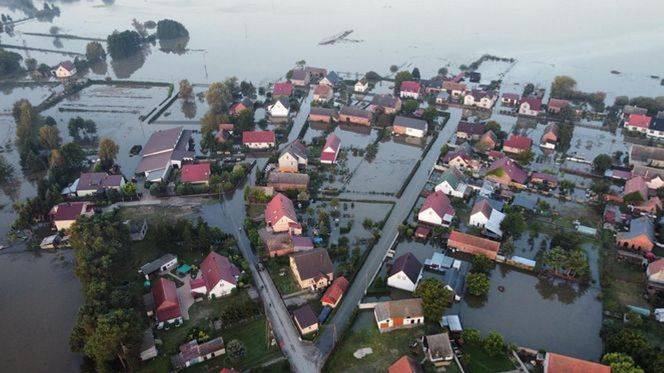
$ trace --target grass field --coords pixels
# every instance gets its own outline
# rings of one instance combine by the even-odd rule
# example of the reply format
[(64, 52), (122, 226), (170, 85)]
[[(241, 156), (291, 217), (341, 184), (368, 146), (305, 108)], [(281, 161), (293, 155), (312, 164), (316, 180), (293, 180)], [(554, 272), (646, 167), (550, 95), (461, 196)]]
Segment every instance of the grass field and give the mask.
[(275, 285), (282, 296), (302, 290), (293, 278), (288, 264), (284, 264), (278, 259), (265, 259), (264, 263), (268, 270)]
[(469, 363), (465, 364), (466, 371), (476, 373), (491, 373), (509, 371), (516, 368), (515, 364), (505, 355), (493, 357), (488, 354), (480, 344), (467, 344), (462, 349)]
[(639, 266), (621, 261), (616, 258), (615, 250), (606, 248), (601, 250), (602, 280), (602, 292), (604, 307), (607, 311), (620, 312), (627, 305), (631, 305), (649, 308), (648, 303), (643, 299), (642, 295), (646, 286), (643, 271)]

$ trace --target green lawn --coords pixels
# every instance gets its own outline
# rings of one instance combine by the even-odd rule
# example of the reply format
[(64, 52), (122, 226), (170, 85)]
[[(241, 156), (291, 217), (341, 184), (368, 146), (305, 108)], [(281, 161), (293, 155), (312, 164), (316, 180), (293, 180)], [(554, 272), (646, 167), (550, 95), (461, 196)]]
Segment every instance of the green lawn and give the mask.
[(302, 290), (293, 278), (288, 262), (283, 263), (280, 259), (272, 258), (264, 260), (264, 263), (275, 285), (282, 296)]
[(602, 296), (605, 309), (614, 312), (620, 312), (627, 304), (649, 308), (648, 304), (641, 296), (646, 286), (642, 268), (635, 265), (617, 260), (614, 249), (605, 248), (600, 251), (602, 270), (603, 274), (602, 279)]
[(464, 354), (464, 358), (460, 359), (463, 363), (467, 358), (469, 362), (465, 364), (466, 368), (466, 371), (474, 373), (492, 373), (512, 370), (516, 368), (515, 364), (506, 356), (504, 355), (493, 357), (488, 354), (481, 345), (473, 344), (468, 344), (462, 347)]
[[(424, 357), (420, 345), (413, 350), (417, 355), (412, 355), (409, 345), (412, 340), (422, 337), (425, 331), (423, 327), (398, 330), (381, 334), (374, 325), (366, 329), (358, 331), (348, 331), (346, 337), (342, 340), (325, 366), (324, 372), (386, 372), (389, 366), (399, 359), (402, 355), (409, 354), (419, 361)], [(357, 359), (352, 355), (357, 349), (368, 347), (373, 348), (373, 353), (361, 359)]]

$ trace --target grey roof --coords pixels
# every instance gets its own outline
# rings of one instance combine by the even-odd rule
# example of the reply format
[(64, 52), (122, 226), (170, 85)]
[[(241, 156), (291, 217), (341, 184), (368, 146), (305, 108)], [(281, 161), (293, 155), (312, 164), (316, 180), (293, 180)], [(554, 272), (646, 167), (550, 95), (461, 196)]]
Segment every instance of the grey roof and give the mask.
[(151, 262), (144, 265), (140, 268), (140, 272), (145, 275), (148, 275), (156, 271), (163, 265), (169, 262), (174, 259), (178, 257), (172, 254), (168, 253)]
[(325, 78), (331, 83), (334, 85), (338, 84), (340, 80), (339, 76), (337, 75), (335, 71), (330, 71), (326, 76)]
[(80, 176), (79, 181), (76, 188), (77, 191), (92, 190), (100, 190), (104, 188), (111, 187), (120, 187), (123, 180), (124, 179), (122, 175), (109, 175), (103, 172), (92, 172), (88, 173), (82, 173)]
[(453, 358), (453, 354), (451, 346), (449, 337), (447, 333), (439, 333), (441, 334), (429, 335), (424, 337), (424, 344), (428, 349), (432, 359), (438, 360), (439, 359), (451, 360)]
[(396, 116), (394, 120), (393, 125), (416, 129), (424, 131), (428, 130), (427, 129), (427, 122), (423, 120), (419, 119), (402, 116)]
[(664, 117), (660, 118), (661, 117), (656, 117), (651, 123), (649, 127), (649, 129), (657, 131), (664, 132)]
[(371, 114), (371, 112), (369, 111), (354, 107), (347, 106), (343, 106), (340, 111), (340, 114), (365, 118), (370, 118)]
[(273, 171), (268, 174), (267, 182), (268, 186), (272, 186), (274, 184), (288, 184), (301, 185), (306, 186), (309, 182), (309, 174), (286, 172)]
[(151, 154), (175, 149), (181, 136), (183, 133), (183, 127), (176, 127), (171, 129), (158, 131), (152, 134), (143, 148), (143, 155), (146, 156)]
[(312, 115), (331, 116), (335, 116), (337, 113), (335, 109), (319, 107), (311, 107), (309, 114)]
[(145, 351), (155, 347), (155, 340), (153, 332), (151, 328), (147, 328), (144, 332), (140, 351)]
[(635, 114), (639, 114), (643, 115), (647, 114), (647, 109), (631, 105), (625, 105), (623, 109), (623, 113), (626, 115)]
[(175, 160), (180, 161), (187, 158), (193, 159), (195, 153), (188, 150), (189, 140), (192, 134), (192, 130), (183, 130), (183, 126), (167, 130), (156, 132), (151, 136), (143, 150), (143, 156), (135, 171), (136, 174), (147, 173), (157, 170), (161, 170), (166, 168), (171, 160)]
[(622, 232), (618, 233), (618, 240), (627, 240), (635, 238), (645, 234), (649, 238), (651, 242), (655, 242), (654, 235), (654, 226), (651, 220), (646, 217), (639, 217), (641, 218), (633, 219), (630, 223), (630, 230), (627, 232)]
[(384, 320), (396, 317), (407, 317), (414, 318), (423, 316), (423, 304), (421, 298), (413, 298), (409, 299), (387, 301), (376, 304), (374, 311), (377, 320)]
[(309, 304), (305, 304), (305, 305), (293, 311), (293, 315), (299, 325), (303, 329), (309, 327), (318, 323), (318, 319), (313, 310)]
[(376, 106), (392, 108), (396, 105), (399, 99), (389, 94), (378, 94), (374, 96), (372, 100), (371, 105), (376, 105)]
[(317, 277), (317, 276), (326, 275), (334, 272), (334, 268), (326, 249), (317, 248), (310, 251), (298, 253), (291, 256), (294, 260), (298, 270), (301, 280), (305, 280)]
[(632, 145), (630, 152), (630, 163), (634, 162), (647, 164), (654, 160), (660, 162), (664, 161), (664, 148), (659, 148), (651, 147), (640, 145)]
[(299, 140), (295, 140), (286, 147), (281, 153), (281, 155), (282, 155), (289, 152), (296, 156), (296, 157), (304, 159), (308, 159), (308, 151), (306, 147)]
[(388, 276), (392, 276), (402, 271), (404, 272), (406, 276), (410, 279), (413, 284), (417, 283), (420, 274), (422, 269), (422, 265), (412, 253), (409, 252), (403, 255), (402, 255), (395, 260), (391, 269)]
[(463, 173), (455, 167), (451, 166), (441, 175), (440, 182), (441, 183), (445, 181), (453, 188), (456, 190), (461, 182), (465, 182), (465, 177)]
[(286, 109), (290, 108), (290, 104), (289, 100), (288, 100), (283, 96), (279, 96), (278, 100)]
[(291, 76), (291, 80), (305, 80), (308, 74), (309, 73), (305, 70), (294, 70)]
[(483, 134), (485, 129), (485, 124), (481, 123), (475, 123), (463, 121), (460, 121), (457, 126), (457, 132), (461, 132), (470, 134), (479, 135)]

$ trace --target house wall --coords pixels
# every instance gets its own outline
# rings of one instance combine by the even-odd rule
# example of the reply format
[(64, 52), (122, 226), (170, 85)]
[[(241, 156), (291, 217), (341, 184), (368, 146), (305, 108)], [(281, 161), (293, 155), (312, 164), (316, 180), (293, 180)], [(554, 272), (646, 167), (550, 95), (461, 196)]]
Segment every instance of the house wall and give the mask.
[(448, 247), (455, 248), (463, 252), (469, 253), (474, 255), (479, 254), (485, 255), (494, 261), (498, 253), (492, 251), (483, 249), (484, 248), (477, 247), (460, 242), (448, 240)]
[(419, 213), (418, 214), (418, 220), (425, 223), (442, 226), (443, 222), (442, 217), (438, 216), (434, 210), (430, 208), (426, 210)]
[(56, 69), (55, 74), (57, 78), (68, 78), (76, 74), (76, 69), (73, 69), (71, 72), (61, 66), (60, 66)]
[(519, 114), (529, 116), (537, 116), (538, 114), (538, 112), (534, 110), (531, 110), (529, 104), (527, 103), (522, 103), (519, 108)]
[(304, 328), (303, 329), (297, 320), (296, 318), (295, 321), (295, 322), (301, 334), (304, 335), (312, 333), (318, 330), (319, 327), (317, 323), (308, 327)]
[(503, 148), (503, 152), (511, 153), (515, 154), (519, 154), (524, 151), (525, 151), (525, 149), (513, 148), (515, 147), (508, 146), (504, 146)]
[(420, 94), (417, 92), (401, 91), (400, 93), (400, 97), (403, 98), (408, 98), (419, 99)]
[(268, 182), (267, 185), (268, 187), (272, 187), (276, 190), (282, 192), (280, 191), (295, 190), (307, 190), (308, 186), (304, 184), (286, 183), (272, 183)]
[(397, 125), (393, 125), (393, 133), (394, 133), (401, 135), (405, 135), (420, 138), (424, 137), (425, 132), (421, 130)]
[(365, 85), (358, 84), (356, 83), (354, 87), (354, 91), (356, 92), (363, 93), (367, 91), (368, 89), (368, 83)]
[(469, 225), (477, 227), (485, 227), (485, 226), (488, 221), (487, 217), (483, 214), (479, 212), (475, 213), (475, 214), (471, 215), (469, 221)]
[(474, 106), (475, 102), (474, 97), (470, 95), (466, 95), (465, 97), (464, 95), (464, 105), (469, 106)]
[(387, 282), (388, 286), (407, 291), (413, 292), (416, 288), (416, 284), (411, 281), (405, 274), (402, 270), (401, 272), (395, 274), (387, 278)]
[(208, 296), (211, 300), (213, 297), (219, 298), (230, 294), (233, 289), (237, 287), (236, 286), (224, 280), (222, 280), (214, 286), (212, 290), (209, 291)]
[(347, 122), (355, 124), (365, 125), (370, 126), (371, 122), (371, 118), (366, 118), (340, 114), (339, 117), (339, 122)]
[(287, 117), (289, 114), (289, 109), (288, 109), (283, 106), (282, 106), (280, 102), (277, 102), (269, 108), (269, 112), (271, 116), (278, 117)]
[(634, 131), (642, 133), (645, 133), (649, 130), (646, 128), (638, 127), (629, 125), (625, 125), (626, 128), (630, 131)]
[(409, 318), (397, 317), (384, 320), (377, 320), (377, 324), (378, 328), (381, 333), (399, 329), (412, 328), (419, 325), (423, 324), (424, 320), (423, 316)]
[(323, 306), (328, 306), (332, 308), (335, 308), (339, 303), (343, 297), (343, 295), (341, 295), (337, 300), (335, 303), (332, 303), (333, 300), (329, 298), (324, 297), (321, 302)]
[(650, 129), (648, 129), (647, 134), (648, 137), (655, 138), (664, 138), (664, 132), (659, 131)]
[(58, 231), (65, 230), (65, 231), (70, 229), (73, 224), (74, 224), (75, 220), (62, 220), (60, 221), (54, 221), (54, 224), (56, 228)]
[(646, 251), (647, 252), (651, 251), (654, 245), (646, 236), (642, 235), (631, 239), (622, 240), (618, 239), (618, 245), (622, 248), (626, 248), (630, 249)]
[(279, 157), (279, 169), (280, 171), (297, 173), (299, 164), (298, 160), (289, 153), (284, 153), (283, 155)]
[(290, 261), (290, 266), (296, 280), (302, 289), (313, 287), (317, 289), (323, 288), (329, 285), (332, 281), (333, 277), (333, 273), (328, 273), (326, 278), (320, 279), (317, 283), (314, 278), (306, 279), (301, 279), (300, 276), (299, 271), (296, 264), (295, 265), (295, 261), (291, 256)]
[(276, 222), (272, 225), (272, 230), (277, 233), (281, 232), (285, 232), (289, 231), (290, 227), (289, 226), (290, 223), (296, 223), (296, 222), (289, 218), (285, 216), (283, 216)]
[(334, 155), (334, 159), (332, 162), (323, 159), (322, 154), (321, 157), (320, 163), (327, 164), (332, 164), (336, 163), (336, 161), (338, 154), (337, 152), (326, 150), (325, 150), (321, 153), (323, 154), (327, 154)]
[(243, 144), (246, 146), (251, 149), (267, 149), (273, 147), (274, 147), (274, 143), (268, 142), (258, 142), (254, 143), (249, 143)]
[(331, 116), (323, 115), (309, 114), (308, 119), (311, 122), (331, 123)]

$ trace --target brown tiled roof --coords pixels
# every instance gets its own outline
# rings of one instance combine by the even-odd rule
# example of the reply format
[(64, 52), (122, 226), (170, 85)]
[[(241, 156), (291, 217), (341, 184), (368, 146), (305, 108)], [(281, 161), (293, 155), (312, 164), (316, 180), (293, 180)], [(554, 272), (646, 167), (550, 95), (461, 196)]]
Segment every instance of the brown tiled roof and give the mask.
[(294, 254), (291, 256), (294, 260), (300, 276), (301, 280), (307, 280), (322, 275), (326, 275), (334, 272), (334, 268), (328, 253), (325, 249), (318, 248), (313, 250)]

